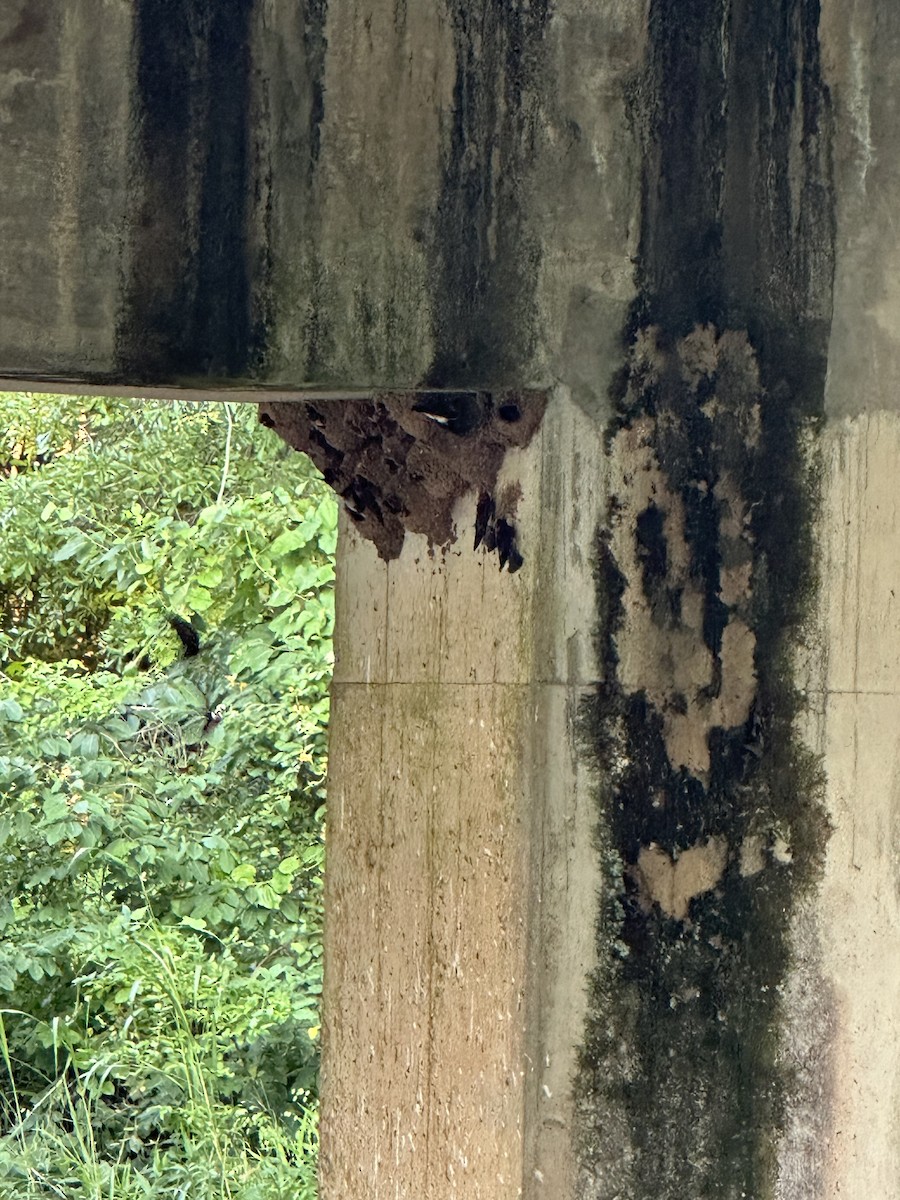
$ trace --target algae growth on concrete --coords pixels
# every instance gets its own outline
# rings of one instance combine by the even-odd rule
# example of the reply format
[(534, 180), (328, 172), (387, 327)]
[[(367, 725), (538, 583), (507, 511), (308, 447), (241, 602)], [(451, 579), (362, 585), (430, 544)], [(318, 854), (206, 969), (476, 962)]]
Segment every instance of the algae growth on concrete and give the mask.
[(602, 776), (598, 840), (608, 875), (598, 926), (598, 961), (577, 1087), (584, 1197), (764, 1197), (773, 1194), (777, 1145), (791, 1082), (778, 1041), (795, 903), (819, 872), (828, 834), (819, 764), (798, 737), (792, 659), (814, 585), (810, 534), (817, 470), (803, 448), (822, 408), (833, 233), (829, 196), (829, 99), (818, 68), (817, 5), (660, 3), (651, 4), (646, 69), (634, 88), (632, 116), (645, 144), (643, 230), (638, 266), (639, 293), (628, 325), (608, 442), (613, 466), (609, 514), (598, 536), (599, 651), (605, 677), (583, 711), (583, 736)]

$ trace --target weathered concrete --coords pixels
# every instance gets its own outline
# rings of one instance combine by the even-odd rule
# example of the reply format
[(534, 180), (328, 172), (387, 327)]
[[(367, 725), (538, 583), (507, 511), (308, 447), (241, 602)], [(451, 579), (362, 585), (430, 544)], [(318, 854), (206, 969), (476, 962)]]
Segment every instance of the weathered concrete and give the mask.
[(0, 359), (18, 374), (70, 374), (82, 380), (109, 370), (114, 356), (129, 195), (127, 160), (131, 72), (127, 68), (132, 24), (130, 3), (56, 5), (49, 0), (4, 4), (0, 19), (0, 166), (3, 200), (0, 210), (3, 304), (0, 319)]
[(798, 983), (786, 1012), (785, 1052), (797, 1073), (795, 1119), (786, 1125), (779, 1197), (900, 1196), (898, 1030), (900, 1022), (896, 936), (900, 914), (897, 837), (900, 808), (898, 785), (898, 702), (900, 659), (896, 614), (900, 585), (900, 555), (897, 551), (896, 466), (900, 452), (900, 417), (884, 412), (835, 422), (822, 439), (823, 491), (818, 527), (819, 565), (824, 585), (801, 674), (808, 690), (808, 740), (822, 756), (828, 779), (827, 800), (833, 828), (822, 883), (803, 909), (794, 931)]
[(900, 1115), (898, 1037), (900, 1010), (895, 940), (900, 919), (896, 843), (900, 801), (897, 785), (897, 699), (900, 663), (895, 604), (900, 593), (900, 555), (897, 544), (896, 466), (900, 452), (900, 300), (896, 288), (898, 237), (893, 212), (900, 167), (894, 80), (900, 63), (900, 13), (893, 5), (824, 1), (821, 22), (822, 56), (835, 114), (835, 284), (825, 395), (829, 424), (808, 447), (821, 479), (821, 496), (815, 521), (819, 596), (814, 615), (797, 647), (797, 674), (807, 698), (804, 726), (808, 742), (820, 756), (827, 781), (826, 799), (832, 828), (821, 884), (802, 906), (792, 930), (794, 966), (785, 1007), (784, 1056), (795, 1080), (779, 1153), (778, 1198), (900, 1197)]
[(843, 4), (835, 0), (823, 0), (821, 27), (824, 65), (835, 108), (835, 200), (837, 220), (834, 318), (832, 323), (826, 396), (827, 411), (835, 416), (896, 408), (900, 333), (896, 317), (900, 300), (900, 243), (894, 199), (900, 186), (900, 146), (897, 135), (897, 95), (893, 83), (900, 68), (900, 10), (894, 5), (866, 0)]
[[(210, 0), (15, 0), (0, 21), (0, 284), (0, 375), (106, 386), (180, 387), (252, 399), (316, 456), (344, 495), (332, 759), (323, 1084), (323, 1196), (549, 1196), (559, 1200), (898, 1197), (898, 1014), (891, 942), (898, 930), (896, 732), (900, 646), (892, 618), (899, 589), (893, 474), (900, 450), (900, 303), (896, 219), (900, 10), (888, 0), (577, 0), (414, 5), (387, 0), (244, 0), (225, 7)], [(548, 394), (547, 413), (521, 437), (496, 436), (505, 399), (531, 387)]]
[(494, 557), (471, 552), (474, 497), (455, 509), (459, 540), (439, 551), (410, 535), (399, 558), (385, 564), (345, 519), (339, 583), (328, 845), (322, 1179), (324, 1196), (481, 1197), (570, 1194), (573, 1170), (571, 1077), (593, 955), (593, 912), (600, 871), (592, 850), (593, 780), (573, 755), (578, 708), (596, 673), (589, 631), (594, 595), (591, 558), (582, 551), (593, 525), (592, 486), (603, 474), (600, 432), (571, 402), (557, 396), (535, 441), (507, 458), (503, 482), (521, 487), (517, 528), (534, 552), (514, 576), (498, 571)]
[(548, 385), (568, 378), (590, 404), (602, 406), (606, 386), (596, 368), (615, 341), (631, 288), (625, 247), (636, 235), (632, 137), (627, 133), (623, 84), (642, 38), (644, 0), (621, 1), (599, 13), (576, 0), (549, 4), (409, 5), (387, 0), (234, 0), (138, 0), (12, 0), (0, 20), (0, 89), (6, 132), (0, 150), (3, 311), (0, 315), (0, 374), (101, 385), (247, 385), (327, 389)]

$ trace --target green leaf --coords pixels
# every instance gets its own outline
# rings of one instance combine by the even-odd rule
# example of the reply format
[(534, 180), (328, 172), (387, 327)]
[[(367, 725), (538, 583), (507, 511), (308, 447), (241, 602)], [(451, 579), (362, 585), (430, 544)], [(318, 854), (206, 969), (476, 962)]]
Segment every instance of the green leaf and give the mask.
[(221, 583), (224, 577), (224, 573), (221, 567), (215, 566), (209, 566), (199, 572), (195, 577), (195, 582), (203, 587), (212, 589), (218, 587)]
[(86, 544), (86, 540), (83, 535), (79, 533), (69, 538), (52, 556), (52, 561), (59, 562), (69, 559), (76, 555)]
[(309, 534), (302, 526), (296, 529), (286, 530), (276, 537), (269, 547), (269, 553), (274, 557), (281, 557), (308, 543)]
[(273, 656), (273, 651), (270, 645), (258, 640), (244, 642), (238, 646), (231, 657), (231, 670), (237, 675), (251, 675), (260, 671), (268, 665)]
[(213, 598), (208, 589), (195, 585), (188, 588), (186, 597), (187, 605), (197, 613), (201, 613), (207, 611), (211, 606), (213, 602)]
[(96, 759), (99, 748), (99, 739), (96, 733), (90, 733), (80, 732), (73, 737), (71, 745), (73, 754), (77, 754), (86, 759)]
[(0, 701), (0, 717), (14, 723), (22, 721), (24, 717), (24, 711), (17, 701), (11, 698)]
[(66, 800), (63, 796), (56, 794), (51, 794), (44, 801), (42, 805), (42, 810), (45, 820), (50, 823), (56, 823), (67, 816), (69, 809)]

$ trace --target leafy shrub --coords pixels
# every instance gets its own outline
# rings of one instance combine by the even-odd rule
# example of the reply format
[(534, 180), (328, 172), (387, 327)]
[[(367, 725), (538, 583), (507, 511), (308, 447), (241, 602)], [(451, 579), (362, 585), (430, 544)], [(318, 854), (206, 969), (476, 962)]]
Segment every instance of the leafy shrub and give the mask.
[[(0, 490), (0, 652), (0, 989), (9, 1090), (0, 1167), (55, 1195), (195, 1195), (276, 1196), (283, 1176), (294, 1189), (311, 1164), (295, 1151), (314, 1123), (326, 741), (336, 513), (330, 494), (306, 462), (251, 425), (252, 412), (173, 404), (138, 408), (120, 402), (41, 398), (26, 422), (20, 397), (0, 397), (15, 443)], [(197, 1146), (222, 1148), (201, 1191)], [(200, 650), (187, 656), (172, 617), (195, 630)]]

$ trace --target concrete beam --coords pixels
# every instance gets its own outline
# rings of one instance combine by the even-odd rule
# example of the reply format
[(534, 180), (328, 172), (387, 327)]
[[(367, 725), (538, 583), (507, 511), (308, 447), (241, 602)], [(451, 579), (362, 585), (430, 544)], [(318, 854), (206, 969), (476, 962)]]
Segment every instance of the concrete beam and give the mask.
[(636, 195), (623, 88), (642, 41), (644, 0), (621, 0), (600, 12), (575, 0), (527, 5), (407, 5), (388, 0), (264, 0), (135, 0), (11, 0), (0, 17), (0, 116), (6, 132), (0, 150), (0, 284), (0, 377), (116, 388), (266, 388), (351, 392), (428, 387), (546, 387), (560, 377), (601, 408), (605, 393), (595, 367), (614, 343), (632, 288), (624, 248), (636, 244)]

